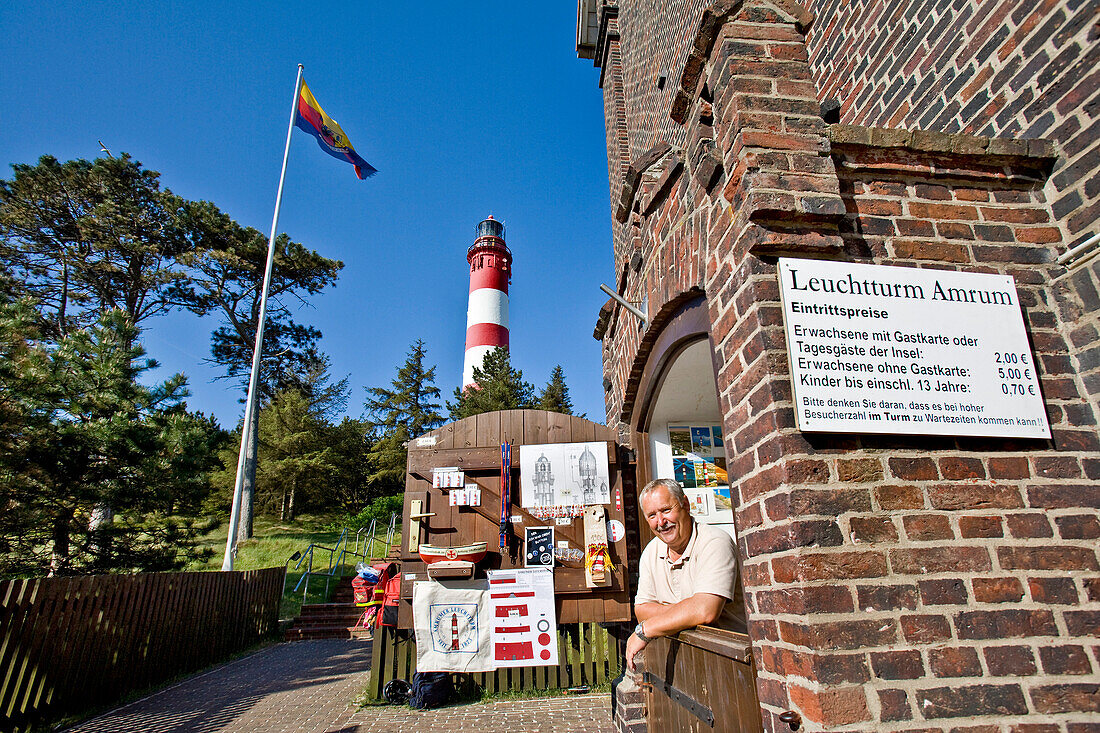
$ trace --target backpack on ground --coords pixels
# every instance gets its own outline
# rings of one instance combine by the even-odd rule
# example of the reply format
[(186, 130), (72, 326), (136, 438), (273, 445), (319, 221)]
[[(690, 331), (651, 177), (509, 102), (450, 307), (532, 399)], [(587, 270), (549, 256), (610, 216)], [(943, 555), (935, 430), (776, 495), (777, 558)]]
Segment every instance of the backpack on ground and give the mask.
[(440, 707), (447, 704), (453, 695), (453, 687), (450, 673), (442, 672), (418, 672), (413, 675), (412, 688), (412, 693), (409, 699), (409, 706), (418, 709), (428, 709)]

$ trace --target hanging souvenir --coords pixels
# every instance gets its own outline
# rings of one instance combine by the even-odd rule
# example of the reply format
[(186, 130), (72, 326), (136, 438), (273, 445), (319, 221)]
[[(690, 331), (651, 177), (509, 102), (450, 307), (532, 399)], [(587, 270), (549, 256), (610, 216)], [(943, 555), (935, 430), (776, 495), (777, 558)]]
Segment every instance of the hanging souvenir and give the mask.
[(488, 593), (486, 581), (451, 581), (444, 583), (420, 580), (413, 585), (413, 612), (417, 650), (417, 671), (472, 672), (492, 671), (495, 667), (491, 655)]
[(606, 512), (603, 506), (591, 506), (586, 508), (584, 513), (585, 563), (586, 585), (591, 588), (610, 585), (612, 567), (608, 546)]
[(511, 481), (511, 445), (507, 443), (501, 443), (501, 464), (500, 487), (501, 505), (499, 547), (502, 551), (508, 548), (508, 535), (510, 531)]

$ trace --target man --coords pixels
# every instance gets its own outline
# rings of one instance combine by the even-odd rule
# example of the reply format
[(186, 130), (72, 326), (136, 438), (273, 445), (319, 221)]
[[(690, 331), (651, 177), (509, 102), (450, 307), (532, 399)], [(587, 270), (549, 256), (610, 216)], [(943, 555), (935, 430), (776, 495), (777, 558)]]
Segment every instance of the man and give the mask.
[(682, 630), (701, 625), (711, 625), (745, 632), (746, 624), (743, 595), (737, 573), (736, 548), (730, 535), (723, 530), (694, 522), (690, 514), (688, 500), (679, 484), (671, 479), (659, 479), (646, 484), (638, 498), (645, 519), (656, 536), (646, 547), (641, 557), (639, 582), (635, 605), (635, 613), (639, 622), (627, 643), (626, 656), (628, 667), (634, 669), (634, 657), (653, 638), (672, 635)]

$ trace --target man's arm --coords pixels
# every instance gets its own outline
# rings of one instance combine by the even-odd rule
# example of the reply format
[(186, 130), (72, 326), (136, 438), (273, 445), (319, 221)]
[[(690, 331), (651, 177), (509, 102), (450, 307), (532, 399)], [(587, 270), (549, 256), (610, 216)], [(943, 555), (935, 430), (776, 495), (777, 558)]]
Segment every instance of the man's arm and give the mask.
[[(653, 638), (672, 635), (686, 629), (715, 622), (721, 615), (726, 600), (723, 596), (707, 593), (698, 593), (675, 604), (664, 604), (653, 602), (637, 604), (635, 608), (635, 614), (643, 626), (646, 637)], [(632, 634), (628, 640), (626, 654), (627, 663), (630, 668), (634, 669), (634, 655), (647, 645), (636, 634)]]
[(670, 604), (654, 601), (648, 602), (636, 603), (634, 608), (635, 612), (635, 616), (639, 622), (645, 622), (653, 615), (670, 606)]
[(701, 592), (675, 604), (665, 605), (657, 603), (643, 605), (656, 607), (644, 617), (636, 610), (639, 620), (643, 622), (646, 635), (650, 637), (658, 637), (672, 635), (682, 630), (702, 625), (714, 623), (721, 615), (726, 599), (719, 595)]

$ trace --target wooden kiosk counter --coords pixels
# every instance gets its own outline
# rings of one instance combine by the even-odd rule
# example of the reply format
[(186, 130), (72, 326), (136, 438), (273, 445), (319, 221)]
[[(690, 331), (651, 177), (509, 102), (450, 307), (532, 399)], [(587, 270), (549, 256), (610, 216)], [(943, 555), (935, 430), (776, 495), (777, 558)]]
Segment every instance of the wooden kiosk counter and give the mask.
[[(511, 690), (544, 691), (606, 684), (622, 671), (623, 623), (631, 619), (626, 526), (636, 531), (633, 503), (633, 465), (623, 462), (624, 455), (607, 427), (582, 418), (537, 410), (490, 412), (454, 422), (412, 440), (409, 445), (399, 558), (402, 577), (397, 628), (382, 626), (375, 633), (368, 695), (381, 700), (390, 680), (411, 680), (419, 664), (413, 605), (414, 584), (431, 579), (421, 552), (430, 559), (437, 580), (440, 553), (457, 569), (474, 557), (473, 579), (485, 579), (492, 570), (526, 574), (528, 528), (531, 532), (534, 565), (552, 570), (556, 638), (540, 635), (537, 643), (557, 649), (546, 665), (506, 666), (470, 675), (473, 683), (489, 693)], [(507, 546), (501, 550), (501, 485), (504, 474), (510, 499), (505, 509)], [(585, 552), (600, 547), (599, 560), (586, 570)], [(556, 507), (551, 500), (572, 497), (583, 502)], [(508, 472), (502, 472), (504, 444), (511, 460)], [(581, 497), (575, 492), (578, 477), (583, 479)], [(536, 571), (543, 579), (543, 594), (549, 593), (544, 573)], [(521, 499), (526, 482), (529, 507)], [(532, 501), (531, 486), (539, 490), (537, 501)], [(551, 547), (565, 556), (552, 557)], [(528, 464), (526, 480), (520, 463)], [(527, 446), (545, 446), (524, 453)], [(547, 659), (545, 646), (538, 658)]]
[[(548, 516), (534, 508), (521, 506), (520, 453), (525, 446), (557, 444), (605, 443), (607, 456), (608, 502), (585, 508), (606, 514), (602, 518), (611, 529), (606, 539), (611, 568), (601, 585), (593, 587), (582, 562), (553, 562), (555, 604), (558, 624), (626, 622), (631, 618), (625, 527), (628, 516), (634, 517), (633, 507), (625, 507), (622, 465), (614, 434), (607, 427), (579, 417), (538, 410), (514, 410), (485, 413), (448, 424), (410, 441), (403, 508), (401, 554), (402, 589), (398, 628), (411, 630), (413, 583), (429, 577), (419, 551), (424, 544), (438, 548), (457, 548), (480, 542), (486, 543), (488, 553), (476, 566), (474, 577), (484, 577), (487, 570), (524, 568), (526, 528), (553, 528), (554, 547), (586, 551), (585, 517)], [(479, 502), (453, 506), (450, 494), (454, 487), (433, 487), (435, 473), (448, 467), (463, 473), (463, 488), (477, 486)], [(507, 513), (508, 548), (500, 548), (502, 444), (508, 443), (511, 449), (511, 491)]]

